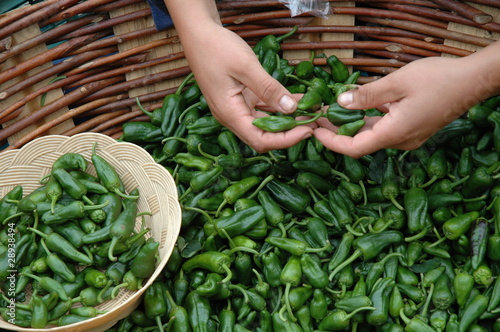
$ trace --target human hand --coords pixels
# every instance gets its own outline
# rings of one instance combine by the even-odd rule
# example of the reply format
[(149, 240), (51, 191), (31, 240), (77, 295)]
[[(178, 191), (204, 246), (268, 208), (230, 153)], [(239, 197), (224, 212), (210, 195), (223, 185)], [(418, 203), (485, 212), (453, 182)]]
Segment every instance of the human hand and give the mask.
[(259, 152), (264, 152), (275, 149), (287, 148), (312, 135), (312, 128), (308, 126), (300, 126), (289, 131), (277, 133), (266, 132), (252, 125), (252, 121), (257, 117), (265, 116), (265, 113), (256, 111), (254, 107), (273, 112), (291, 113), (295, 111), (299, 96), (290, 94), (287, 89), (265, 71), (251, 48), (242, 38), (218, 24), (207, 23), (203, 29), (203, 36), (192, 35), (182, 41), (184, 50), (190, 66), (215, 118), (223, 125), (235, 133), (243, 141)]
[(321, 128), (314, 129), (314, 134), (328, 149), (357, 158), (384, 148), (394, 148), (406, 150), (416, 149), (440, 129), (460, 116), (472, 106), (484, 99), (484, 92), (478, 92), (477, 78), (471, 68), (466, 66), (463, 59), (433, 57), (415, 61), (376, 81), (366, 84), (339, 96), (338, 103), (348, 109), (366, 109), (375, 107), (386, 114), (381, 117), (365, 117), (366, 125), (353, 137), (337, 135), (335, 127), (324, 118), (317, 121)]

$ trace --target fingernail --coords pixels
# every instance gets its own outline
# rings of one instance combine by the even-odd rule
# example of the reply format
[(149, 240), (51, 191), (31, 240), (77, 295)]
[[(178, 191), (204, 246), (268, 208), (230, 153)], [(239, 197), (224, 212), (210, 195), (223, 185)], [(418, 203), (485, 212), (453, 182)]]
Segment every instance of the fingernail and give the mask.
[(346, 106), (350, 105), (353, 101), (353, 94), (350, 90), (339, 95), (337, 100), (339, 104)]
[(284, 95), (280, 100), (279, 104), (283, 111), (288, 112), (293, 112), (295, 109), (295, 100), (291, 97), (288, 95)]

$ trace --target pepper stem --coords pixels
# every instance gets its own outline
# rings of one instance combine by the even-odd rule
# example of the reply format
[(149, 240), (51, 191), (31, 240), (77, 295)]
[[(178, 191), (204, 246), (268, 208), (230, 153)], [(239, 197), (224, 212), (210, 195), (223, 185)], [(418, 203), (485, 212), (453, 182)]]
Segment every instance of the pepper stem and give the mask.
[(356, 249), (351, 256), (344, 261), (344, 262), (339, 265), (333, 270), (329, 276), (329, 280), (332, 281), (336, 274), (340, 271), (346, 266), (350, 264), (362, 255), (362, 251), (358, 249)]
[(108, 250), (108, 259), (111, 261), (116, 261), (117, 259), (118, 258), (114, 256), (113, 252), (114, 248), (118, 242), (118, 236), (117, 238), (116, 236), (111, 239), (111, 243)]
[(297, 320), (297, 319), (293, 314), (293, 310), (292, 310), (289, 298), (289, 293), (291, 285), (290, 283), (287, 283), (285, 287), (285, 295), (284, 293), (285, 300), (285, 304), (288, 315), (290, 319), (294, 322), (298, 321)]
[(276, 42), (280, 43), (281, 42), (285, 39), (291, 36), (297, 32), (298, 27), (297, 25), (293, 27), (291, 31), (285, 34), (275, 38)]

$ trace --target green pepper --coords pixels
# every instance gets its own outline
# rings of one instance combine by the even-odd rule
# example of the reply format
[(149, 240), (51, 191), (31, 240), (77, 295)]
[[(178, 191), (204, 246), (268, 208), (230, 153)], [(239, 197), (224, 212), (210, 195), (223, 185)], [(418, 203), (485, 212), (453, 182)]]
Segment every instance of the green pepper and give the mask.
[(347, 225), (352, 223), (353, 219), (352, 213), (347, 205), (346, 205), (341, 197), (341, 194), (338, 188), (334, 189), (328, 191), (328, 200), (331, 209), (335, 215), (336, 219), (339, 223), (341, 227), (345, 227)]
[(319, 329), (324, 330), (343, 330), (349, 327), (350, 323), (350, 319), (354, 316), (359, 312), (364, 311), (372, 311), (376, 308), (368, 306), (363, 307), (359, 307), (350, 313), (348, 314), (346, 311), (339, 309), (333, 311), (324, 318), (321, 321), (318, 326)]
[(104, 158), (96, 154), (96, 150), (97, 144), (93, 144), (91, 160), (94, 166), (97, 176), (106, 189), (122, 197), (132, 199), (137, 199), (139, 195), (127, 195), (122, 181), (118, 173), (114, 167)]
[(66, 292), (65, 291), (61, 284), (56, 280), (50, 277), (46, 276), (42, 276), (42, 277), (34, 275), (30, 273), (24, 273), (23, 275), (27, 276), (33, 279), (39, 283), (41, 288), (46, 291), (49, 292), (56, 292), (61, 300), (65, 301), (69, 299)]
[(341, 263), (343, 263), (348, 256), (352, 246), (354, 239), (354, 235), (349, 232), (345, 232), (342, 236), (341, 240), (329, 262), (328, 263), (328, 271), (332, 271), (336, 269)]
[(38, 296), (32, 296), (30, 305), (32, 313), (31, 322), (31, 328), (40, 329), (44, 329), (48, 322), (48, 311), (46, 303)]
[(167, 289), (165, 293), (170, 308), (168, 312), (168, 316), (171, 321), (172, 326), (170, 328), (175, 332), (190, 331), (188, 314), (186, 309), (182, 306), (176, 303), (171, 294)]
[(84, 156), (78, 153), (65, 153), (57, 158), (52, 165), (52, 168), (61, 168), (65, 170), (79, 170), (86, 171), (88, 166), (88, 162)]
[(494, 182), (494, 178), (491, 174), (498, 166), (498, 164), (495, 164), (488, 168), (483, 166), (477, 167), (470, 176), (464, 183), (462, 187), (461, 192), (464, 198), (469, 198), (476, 197), (483, 194), (487, 190), (492, 186)]
[(82, 218), (85, 216), (87, 211), (98, 210), (108, 204), (104, 203), (100, 205), (86, 205), (81, 201), (74, 201), (66, 205), (64, 205), (54, 210), (54, 212), (48, 211), (44, 213), (41, 217), (41, 221), (48, 225), (53, 224), (58, 224), (67, 222), (68, 220)]
[(389, 259), (396, 256), (401, 256), (401, 254), (397, 253), (392, 253), (385, 255), (381, 260), (372, 264), (368, 270), (368, 271), (365, 278), (366, 287), (368, 294), (372, 289), (375, 284), (380, 278), (383, 275), (385, 266)]
[(477, 294), (471, 300), (464, 308), (460, 318), (459, 325), (459, 332), (466, 332), (471, 325), (481, 316), (486, 309), (488, 305), (488, 297), (482, 294)]
[(207, 323), (211, 315), (211, 307), (208, 298), (203, 297), (199, 293), (195, 291), (191, 291), (186, 298), (186, 308), (188, 315), (188, 319), (190, 324), (194, 331), (200, 331), (198, 332), (208, 331)]
[(43, 238), (40, 241), (40, 242), (47, 254), (45, 260), (48, 267), (56, 274), (60, 276), (67, 281), (71, 282), (75, 281), (76, 277), (72, 270), (68, 266), (58, 255), (51, 252), (47, 247)]
[(313, 292), (312, 298), (309, 304), (310, 313), (311, 317), (318, 321), (322, 320), (327, 315), (328, 311), (328, 305), (325, 294), (324, 293), (321, 289), (316, 288)]
[(366, 261), (374, 258), (386, 247), (399, 242), (403, 241), (403, 235), (400, 231), (391, 230), (380, 233), (369, 233), (355, 239), (352, 244), (355, 250), (350, 257), (346, 259), (331, 272), (329, 276), (331, 281), (337, 272), (338, 273), (341, 269), (350, 264), (358, 258), (361, 257)]
[(217, 233), (220, 237), (225, 238), (228, 236), (231, 237), (242, 234), (250, 230), (255, 226), (262, 220), (265, 220), (265, 214), (263, 208), (259, 205), (251, 207), (245, 209), (234, 212), (232, 215), (220, 217), (214, 220), (214, 227)]
[(452, 292), (452, 286), (450, 283), (450, 279), (446, 273), (443, 273), (437, 280), (434, 286), (434, 290), (432, 294), (432, 302), (437, 309), (447, 310), (452, 304), (456, 300)]
[(499, 153), (500, 151), (500, 112), (496, 111), (497, 112), (493, 112), (487, 117), (487, 121), (489, 121), (493, 126), (492, 141), (493, 139), (493, 146), (496, 152)]
[(267, 73), (271, 75), (277, 68), (278, 66), (278, 59), (279, 57), (274, 50), (270, 49), (266, 49), (268, 50), (265, 50), (260, 59), (261, 64), (263, 68)]
[(298, 126), (308, 124), (313, 122), (317, 120), (322, 114), (320, 111), (317, 115), (306, 120), (296, 120), (294, 117), (286, 115), (275, 115), (256, 118), (256, 119), (252, 121), (253, 125), (265, 131), (272, 132), (280, 132), (290, 130)]
[(288, 314), (293, 322), (297, 321), (293, 314), (292, 309), (290, 302), (289, 295), (290, 290), (291, 286), (296, 287), (301, 280), (302, 276), (302, 270), (299, 256), (292, 255), (285, 264), (280, 274), (280, 280), (281, 284), (285, 286), (285, 292), (284, 296), (285, 306)]
[(310, 172), (300, 172), (295, 179), (295, 183), (300, 187), (306, 189), (310, 189), (322, 193), (326, 193), (334, 188), (330, 182), (324, 180), (324, 178), (314, 173)]
[(371, 325), (378, 326), (384, 324), (388, 320), (389, 312), (389, 298), (395, 286), (395, 281), (390, 277), (386, 277), (379, 279), (380, 281), (375, 284), (372, 290), (369, 295), (372, 302), (372, 306), (376, 309), (375, 310), (368, 312), (365, 317), (367, 322)]
[(204, 116), (191, 123), (186, 126), (188, 134), (193, 134), (208, 135), (215, 134), (219, 133), (223, 126), (220, 123), (215, 117), (211, 116)]
[(487, 247), (489, 232), (489, 225), (485, 218), (480, 218), (476, 220), (470, 236), (471, 260), (471, 266), (473, 270), (476, 270), (483, 261), (486, 255), (486, 251)]
[(456, 216), (448, 220), (444, 223), (442, 227), (443, 233), (445, 237), (451, 240), (455, 240), (459, 238), (463, 234), (467, 232), (474, 221), (478, 219), (480, 215), (478, 211), (473, 211)]
[(81, 263), (85, 265), (91, 265), (93, 261), (91, 257), (79, 251), (67, 240), (63, 237), (57, 233), (53, 232), (49, 234), (42, 233), (39, 230), (28, 227), (28, 230), (33, 232), (42, 237), (45, 241), (45, 243), (50, 250), (57, 253), (62, 255), (76, 262)]
[(70, 241), (71, 244), (77, 248), (80, 248), (83, 244), (82, 237), (87, 234), (80, 228), (77, 222), (72, 220), (63, 224), (56, 224), (52, 225), (53, 230)]
[[(321, 106), (323, 101), (322, 97), (317, 91), (313, 90), (307, 90), (299, 100), (297, 103), (297, 109), (299, 112), (307, 112), (305, 113), (313, 112), (319, 110)], [(318, 116), (318, 117), (322, 115), (321, 111)], [(308, 123), (310, 122), (305, 122)]]
[(337, 134), (340, 135), (349, 136), (353, 136), (367, 123), (363, 120), (358, 120), (352, 122), (346, 123), (338, 127)]
[(350, 75), (348, 68), (338, 57), (334, 55), (330, 55), (327, 59), (326, 63), (330, 69), (332, 80), (333, 78), (334, 82), (341, 83), (345, 82), (348, 79)]
[(364, 110), (357, 110), (347, 109), (341, 106), (337, 103), (331, 103), (327, 110), (327, 118), (332, 124), (336, 126), (340, 126), (344, 124), (364, 119), (365, 114)]
[(162, 316), (167, 315), (167, 305), (166, 300), (164, 294), (164, 288), (159, 282), (154, 282), (147, 288), (144, 294), (143, 305), (146, 316), (150, 318), (155, 320), (160, 331), (164, 331), (162, 321), (161, 322)]
[(231, 258), (227, 254), (220, 252), (213, 252), (207, 251), (199, 254), (190, 258), (182, 264), (182, 268), (186, 273), (190, 273), (193, 269), (204, 269), (216, 273), (227, 273), (231, 275), (229, 268), (231, 264)]
[(296, 186), (274, 179), (266, 184), (265, 188), (269, 191), (270, 195), (274, 198), (277, 203), (287, 210), (295, 214), (299, 214), (304, 212), (309, 205), (311, 199), (309, 195), (305, 193)]
[(311, 255), (307, 253), (300, 256), (300, 260), (302, 271), (304, 276), (308, 281), (311, 286), (315, 288), (321, 289), (328, 286), (329, 282), (327, 271), (323, 270), (319, 262), (314, 259)]
[(109, 230), (109, 234), (111, 238), (111, 242), (108, 251), (108, 257), (110, 261), (116, 261), (117, 259), (114, 255), (114, 249), (117, 243), (125, 241), (132, 233), (135, 226), (135, 222), (137, 215), (138, 208), (136, 199), (127, 199), (125, 207), (118, 217), (113, 221), (111, 225)]
[(53, 168), (51, 172), (51, 176), (55, 178), (63, 190), (72, 198), (76, 200), (82, 199), (85, 200), (88, 204), (92, 204), (91, 200), (86, 196), (88, 191), (84, 184), (79, 180), (73, 177), (69, 172), (62, 168)]
[(5, 196), (0, 199), (0, 223), (5, 224), (5, 220), (14, 213), (13, 209), (16, 208), (16, 204), (9, 201), (18, 201), (22, 198), (23, 194), (23, 186), (16, 186), (5, 195)]
[(275, 237), (270, 236), (265, 238), (265, 242), (271, 244), (271, 245), (286, 251), (293, 255), (300, 256), (306, 253), (311, 252), (318, 252), (326, 250), (326, 247), (320, 248), (313, 248), (309, 247), (307, 243), (302, 241), (291, 238)]
[(297, 30), (299, 26), (294, 26), (289, 32), (285, 34), (278, 37), (272, 35), (268, 35), (261, 39), (253, 48), (253, 50), (257, 56), (261, 55), (264, 52), (269, 49), (275, 52), (279, 52), (281, 48), (281, 42), (287, 38), (293, 35)]
[(156, 257), (158, 253), (158, 249), (160, 245), (160, 243), (156, 241), (146, 241), (137, 254), (133, 259), (130, 264), (130, 270), (133, 274), (139, 278), (147, 278), (151, 276), (154, 272), (156, 268), (155, 261), (156, 263)]
[[(159, 123), (148, 122), (142, 121), (136, 121), (132, 122), (127, 122), (123, 123), (122, 128), (122, 134), (120, 140), (124, 141), (138, 144), (146, 142), (155, 142), (160, 141), (163, 136), (161, 130), (162, 129), (158, 127)], [(147, 112), (152, 114), (155, 112)]]
[(280, 279), (280, 275), (283, 268), (279, 259), (276, 253), (271, 251), (262, 255), (261, 259), (263, 264), (263, 273), (267, 281), (271, 286), (276, 287), (281, 285)]
[[(161, 163), (168, 159), (173, 157), (180, 153), (182, 148), (184, 144), (181, 140), (171, 140), (164, 143), (161, 151), (161, 155), (156, 156), (152, 155), (157, 163)], [(187, 126), (186, 122), (181, 122), (183, 123), (178, 124), (172, 136), (175, 137), (182, 137), (186, 134), (187, 130)]]

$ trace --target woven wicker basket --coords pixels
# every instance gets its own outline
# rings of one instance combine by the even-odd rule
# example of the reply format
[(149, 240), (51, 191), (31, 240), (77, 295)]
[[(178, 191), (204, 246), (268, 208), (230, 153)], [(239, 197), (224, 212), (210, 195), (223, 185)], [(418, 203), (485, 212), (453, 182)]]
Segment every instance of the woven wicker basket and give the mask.
[[(121, 123), (148, 120), (135, 104), (136, 96), (150, 109), (158, 107), (165, 95), (173, 92), (182, 78), (190, 72), (174, 29), (157, 32), (149, 8), (144, 0), (45, 0), (34, 5), (21, 7), (0, 16), (0, 124), (4, 127), (0, 131), (0, 144), (9, 149), (17, 148), (42, 135), (53, 134), (72, 135), (83, 132), (100, 132), (115, 138), (121, 135)], [(348, 2), (330, 1), (332, 14), (324, 19), (305, 14), (298, 17), (290, 17), (290, 11), (278, 1), (268, 0), (217, 1), (223, 23), (242, 37), (251, 45), (266, 34), (283, 34), (298, 24), (298, 32), (283, 44), (284, 56), (294, 64), (309, 57), (311, 49), (318, 53), (335, 54), (354, 70), (363, 71), (358, 83), (363, 84), (395, 70), (416, 59), (431, 56), (464, 56), (498, 39), (500, 35), (500, 4), (498, 0), (476, 0), (458, 3), (454, 0), (399, 0), (395, 1), (361, 0)]]
[[(153, 215), (145, 217), (146, 226), (152, 230), (147, 234), (160, 242), (159, 252), (160, 260), (154, 273), (144, 284), (142, 288), (135, 292), (122, 290), (118, 293), (117, 297), (98, 306), (100, 310), (108, 312), (86, 321), (67, 326), (38, 329), (19, 328), (0, 319), (0, 328), (15, 331), (103, 331), (131, 313), (142, 301), (142, 295), (147, 287), (158, 277), (169, 258), (176, 242), (177, 237), (180, 231), (181, 213), (174, 181), (166, 169), (153, 161), (152, 157), (143, 149), (131, 143), (119, 142), (105, 135), (96, 133), (83, 133), (71, 137), (56, 135), (48, 135), (32, 141), (21, 148), (0, 153), (0, 198), (16, 186), (22, 184), (25, 195), (40, 186), (40, 179), (50, 173), (52, 163), (61, 155), (68, 152), (79, 153), (86, 157), (90, 161), (93, 143), (97, 143), (98, 154), (107, 160), (115, 168), (122, 179), (127, 192), (138, 187), (140, 195), (138, 203), (139, 211), (143, 212), (148, 211)], [(142, 218), (136, 218), (136, 232), (141, 228)], [(88, 172), (95, 175), (95, 170), (90, 162)]]

